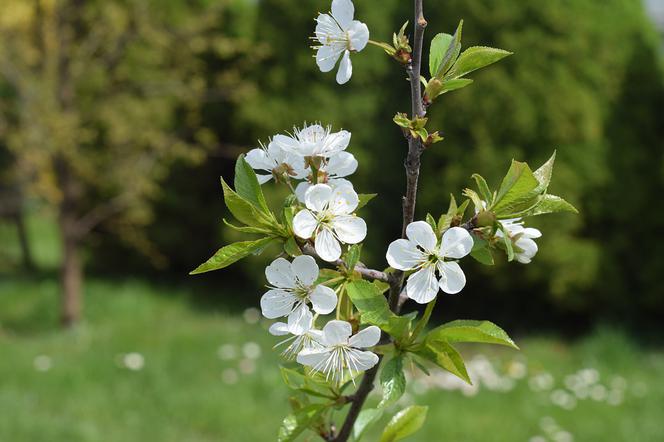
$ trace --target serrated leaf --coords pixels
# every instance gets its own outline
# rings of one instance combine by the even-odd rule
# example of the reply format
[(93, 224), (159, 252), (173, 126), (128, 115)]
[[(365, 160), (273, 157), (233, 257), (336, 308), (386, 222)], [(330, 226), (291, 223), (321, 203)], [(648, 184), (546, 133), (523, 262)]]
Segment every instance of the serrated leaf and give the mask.
[(494, 265), (494, 259), (488, 243), (486, 240), (480, 238), (473, 234), (472, 236), (474, 243), (471, 252), (471, 257), (472, 257), (479, 262), (485, 265)]
[(445, 229), (449, 228), (452, 221), (456, 215), (457, 209), (457, 204), (454, 195), (450, 193), (450, 205), (448, 206), (448, 210), (446, 214), (442, 214), (439, 219), (437, 225), (438, 229), (437, 231), (439, 237)]
[(449, 92), (463, 88), (473, 83), (475, 81), (471, 79), (454, 79), (452, 80), (445, 80), (442, 85), (442, 87), (439, 94), (441, 94)]
[(378, 421), (382, 417), (383, 413), (382, 409), (369, 408), (361, 411), (358, 416), (353, 427), (353, 437), (355, 442), (359, 442), (369, 428)]
[(383, 367), (381, 371), (380, 380), (383, 391), (383, 397), (377, 408), (382, 408), (390, 405), (394, 403), (405, 393), (406, 385), (406, 381), (403, 369), (403, 358), (399, 355), (389, 360)]
[(274, 233), (269, 229), (260, 227), (242, 226), (237, 226), (229, 222), (225, 219), (223, 219), (224, 224), (234, 230), (245, 233), (263, 234)]
[(437, 224), (435, 220), (431, 214), (427, 213), (426, 218), (425, 218), (427, 223), (431, 226), (434, 232), (438, 231), (437, 230)]
[(229, 210), (237, 220), (249, 226), (258, 227), (266, 227), (272, 229), (277, 222), (272, 215), (262, 211), (231, 189), (222, 177), (221, 180), (225, 203)]
[(413, 434), (422, 427), (426, 418), (428, 407), (413, 405), (397, 413), (388, 423), (380, 439), (380, 442), (395, 442), (403, 439)]
[(253, 169), (244, 159), (244, 155), (240, 155), (236, 161), (234, 182), (235, 192), (242, 197), (250, 202), (263, 212), (270, 212), (259, 182)]
[(551, 157), (539, 168), (533, 173), (534, 176), (539, 183), (539, 187), (541, 188), (542, 192), (546, 192), (548, 188), (551, 179), (556, 156), (556, 151), (554, 151)]
[(362, 280), (356, 280), (347, 284), (346, 290), (353, 304), (361, 314), (361, 321), (368, 324), (375, 325), (396, 338), (404, 336), (407, 332), (409, 328), (410, 322), (408, 318), (395, 315), (389, 308), (387, 300), (378, 287), (368, 281)]
[(360, 259), (361, 255), (361, 251), (362, 245), (360, 244), (355, 244), (350, 246), (344, 260), (349, 271), (352, 271)]
[(296, 257), (302, 255), (302, 252), (294, 237), (289, 237), (284, 243), (284, 250), (288, 255), (292, 257)]
[(579, 213), (575, 207), (560, 197), (548, 194), (543, 196), (534, 208), (526, 212), (522, 215), (523, 217), (540, 215), (544, 214), (564, 212), (569, 212), (577, 214)]
[(528, 208), (536, 202), (538, 195), (535, 191), (538, 187), (539, 183), (533, 174), (529, 166), (525, 163), (512, 160), (511, 165), (498, 190), (494, 203), (490, 208), (495, 212), (497, 216), (515, 213)]
[(438, 340), (446, 341), (451, 343), (460, 342), (486, 343), (502, 345), (518, 349), (515, 343), (507, 334), (507, 333), (495, 324), (489, 321), (465, 320), (457, 320), (442, 325), (430, 331), (426, 339), (431, 341)]
[(421, 345), (414, 353), (423, 358), (432, 362), (470, 384), (471, 382), (462, 357), (454, 347), (446, 341), (432, 340), (427, 337)]
[(210, 258), (204, 263), (199, 266), (194, 270), (190, 272), (190, 275), (198, 274), (210, 271), (221, 269), (251, 254), (261, 250), (271, 243), (278, 240), (272, 237), (266, 237), (257, 240), (237, 242), (221, 248)]
[(463, 76), (469, 73), (494, 63), (512, 54), (511, 52), (495, 48), (480, 46), (475, 46), (467, 49), (461, 54), (445, 78), (455, 79)]
[(287, 416), (283, 421), (278, 434), (278, 442), (292, 442), (304, 431), (308, 428), (311, 423), (322, 413), (325, 408), (325, 406), (321, 404), (312, 404), (302, 408)]
[(457, 28), (441, 62), (435, 74), (436, 78), (442, 79), (445, 73), (450, 69), (457, 59), (459, 55), (461, 48), (461, 40), (463, 24), (463, 19), (459, 23)]
[(479, 174), (476, 173), (471, 176), (475, 181), (478, 187), (479, 193), (481, 197), (486, 203), (489, 207), (491, 205), (493, 196), (485, 179)]
[(362, 208), (367, 205), (370, 201), (376, 197), (377, 195), (376, 193), (373, 193), (369, 194), (358, 194), (358, 197), (359, 201), (356, 210), (358, 210)]
[(411, 121), (405, 113), (398, 113), (393, 117), (393, 121), (399, 126), (405, 128), (410, 128), (411, 124)]
[(430, 44), (429, 61), (429, 70), (431, 77), (434, 77), (438, 71), (444, 57), (453, 38), (452, 34), (440, 33), (435, 35)]

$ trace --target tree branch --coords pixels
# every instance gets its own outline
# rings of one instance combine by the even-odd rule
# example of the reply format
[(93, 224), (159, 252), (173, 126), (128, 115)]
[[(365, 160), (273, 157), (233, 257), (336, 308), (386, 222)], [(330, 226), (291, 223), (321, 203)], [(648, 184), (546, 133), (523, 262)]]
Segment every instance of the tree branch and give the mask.
[[(370, 280), (377, 280), (382, 281), (388, 283), (390, 282), (390, 278), (388, 274), (381, 271), (367, 268), (363, 263), (359, 262), (354, 266), (354, 271), (358, 272), (363, 278)], [(319, 257), (314, 248), (311, 244), (308, 243), (303, 246), (302, 250), (306, 254), (315, 257)], [(336, 266), (342, 266), (347, 267), (346, 263), (342, 259), (338, 259), (330, 263)]]

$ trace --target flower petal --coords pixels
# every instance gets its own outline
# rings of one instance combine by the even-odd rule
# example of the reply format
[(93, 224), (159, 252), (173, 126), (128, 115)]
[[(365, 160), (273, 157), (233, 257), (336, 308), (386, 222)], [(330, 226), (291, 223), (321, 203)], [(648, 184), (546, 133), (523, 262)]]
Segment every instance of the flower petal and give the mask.
[(535, 228), (525, 228), (523, 232), (523, 236), (527, 238), (535, 239), (536, 238), (540, 238), (542, 235), (541, 231)]
[(356, 209), (359, 202), (359, 197), (352, 186), (342, 185), (341, 186), (334, 188), (331, 198), (330, 197), (329, 210), (336, 215), (346, 215), (351, 213)]
[(273, 138), (273, 142), (278, 146), (284, 150), (288, 152), (292, 152), (297, 154), (301, 153), (299, 151), (300, 145), (299, 141), (289, 136), (279, 134)]
[(315, 212), (321, 212), (328, 206), (334, 190), (329, 186), (325, 184), (317, 184), (310, 187), (305, 194), (305, 204), (307, 208)]
[(267, 292), (261, 297), (260, 304), (263, 316), (269, 319), (273, 319), (285, 316), (292, 312), (293, 306), (297, 299), (292, 293), (277, 289), (272, 289)]
[(272, 175), (261, 175), (257, 174), (257, 179), (260, 185), (264, 184), (270, 180), (271, 178), (272, 180)]
[(374, 346), (379, 342), (381, 334), (381, 330), (376, 326), (370, 326), (360, 331), (349, 339), (349, 345), (353, 347), (360, 348), (366, 348)]
[(334, 231), (341, 242), (348, 244), (357, 244), (365, 239), (367, 232), (367, 227), (365, 222), (363, 219), (353, 215), (341, 215), (334, 218), (331, 222)]
[(316, 25), (315, 32), (316, 39), (323, 45), (332, 45), (337, 42), (341, 42), (345, 36), (345, 32), (340, 27), (336, 20), (330, 14), (319, 14), (317, 18), (315, 19), (317, 23)]
[(281, 336), (286, 335), (291, 333), (288, 329), (288, 325), (286, 323), (280, 322), (275, 322), (268, 329), (269, 333), (275, 336)]
[(298, 199), (301, 203), (304, 203), (305, 199), (306, 192), (311, 186), (310, 182), (304, 181), (299, 183), (298, 184), (295, 189), (295, 194)]
[(330, 158), (324, 169), (330, 176), (334, 176), (338, 178), (345, 177), (354, 173), (357, 169), (358, 163), (353, 154), (344, 151), (343, 150)]
[(348, 29), (351, 24), (353, 20), (354, 14), (354, 6), (351, 0), (332, 0), (331, 11), (332, 15), (341, 27), (344, 30)]
[(352, 64), (350, 58), (350, 52), (346, 49), (339, 65), (339, 66), (336, 78), (337, 83), (341, 85), (347, 83), (350, 79), (352, 75)]
[(271, 171), (275, 164), (270, 158), (265, 150), (261, 148), (256, 148), (251, 150), (245, 155), (245, 159), (250, 166), (254, 169), (261, 170)]
[(347, 344), (349, 338), (352, 334), (352, 329), (351, 324), (345, 321), (335, 320), (331, 320), (323, 327), (323, 344), (327, 346), (333, 346), (343, 344)]
[(445, 257), (459, 259), (467, 255), (471, 252), (473, 245), (473, 239), (466, 229), (459, 227), (452, 227), (443, 233), (440, 250), (440, 254)]
[(350, 39), (350, 45), (352, 49), (359, 52), (365, 47), (368, 42), (369, 38), (369, 32), (368, 28), (366, 24), (356, 20), (353, 20), (351, 24), (347, 31)]
[(449, 294), (455, 294), (461, 291), (464, 287), (466, 283), (466, 276), (457, 262), (438, 262), (437, 266), (440, 274), (439, 286), (442, 291)]
[(337, 62), (343, 51), (343, 47), (336, 46), (330, 46), (324, 45), (317, 48), (316, 55), (316, 62), (321, 72), (330, 72), (335, 66)]
[(351, 136), (351, 132), (344, 130), (329, 134), (325, 137), (323, 141), (323, 145), (321, 149), (321, 154), (331, 158), (345, 150), (348, 146), (350, 142)]
[(348, 358), (347, 363), (349, 368), (356, 373), (365, 371), (371, 368), (377, 364), (379, 360), (378, 356), (374, 353), (369, 351), (363, 351), (355, 349), (348, 349)]
[(518, 262), (526, 264), (531, 262), (532, 258), (537, 254), (538, 248), (536, 242), (529, 238), (525, 237), (520, 237), (515, 243), (516, 247), (523, 251), (516, 253), (516, 257)]
[(288, 316), (288, 328), (291, 333), (298, 336), (303, 334), (310, 330), (313, 322), (313, 316), (311, 312), (307, 306), (302, 302), (298, 307), (293, 310)]
[(404, 239), (399, 239), (392, 242), (389, 246), (386, 255), (386, 259), (391, 267), (400, 270), (409, 270), (413, 269), (426, 259), (420, 250), (418, 250), (415, 243)]
[(322, 285), (318, 285), (309, 296), (314, 312), (321, 314), (327, 314), (333, 311), (337, 304), (337, 296), (335, 292), (332, 288)]
[(308, 209), (303, 209), (296, 214), (293, 219), (293, 230), (295, 234), (299, 237), (304, 239), (308, 239), (312, 237), (315, 230), (318, 225), (318, 222), (312, 213)]
[(406, 229), (406, 237), (428, 252), (433, 252), (436, 246), (437, 239), (432, 227), (426, 221), (416, 221), (409, 224)]
[(341, 255), (341, 247), (338, 241), (330, 230), (326, 228), (322, 228), (317, 234), (315, 240), (315, 249), (320, 258), (328, 262), (332, 262), (338, 259)]
[(290, 262), (283, 258), (278, 258), (265, 268), (265, 274), (268, 281), (273, 286), (281, 288), (293, 288), (295, 285), (295, 277), (292, 271)]
[(435, 270), (433, 266), (428, 266), (421, 269), (415, 273), (409, 276), (406, 286), (406, 291), (409, 298), (421, 304), (425, 304), (431, 301), (436, 297), (438, 290), (438, 281), (435, 276)]
[(331, 349), (323, 348), (310, 348), (301, 350), (296, 359), (298, 363), (306, 366), (315, 367), (322, 366), (329, 355)]
[(291, 268), (294, 275), (304, 286), (311, 286), (315, 282), (319, 274), (319, 268), (314, 258), (308, 255), (301, 255), (294, 258), (291, 265)]

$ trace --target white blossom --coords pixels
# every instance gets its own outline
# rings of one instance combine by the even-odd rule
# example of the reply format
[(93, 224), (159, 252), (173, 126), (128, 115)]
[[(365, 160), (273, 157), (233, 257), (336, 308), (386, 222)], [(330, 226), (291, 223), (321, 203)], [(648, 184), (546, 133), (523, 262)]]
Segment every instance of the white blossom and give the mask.
[(316, 61), (319, 68), (322, 72), (328, 72), (333, 69), (341, 56), (341, 62), (335, 80), (340, 84), (346, 83), (352, 77), (352, 66), (349, 53), (362, 51), (369, 40), (369, 31), (367, 25), (354, 19), (354, 6), (351, 0), (333, 0), (330, 14), (319, 14), (316, 20), (315, 39), (320, 45), (316, 47)]
[(310, 326), (312, 319), (312, 314), (307, 304), (311, 304), (314, 311), (320, 314), (326, 314), (332, 312), (336, 306), (337, 296), (333, 289), (323, 285), (315, 284), (319, 274), (319, 268), (314, 258), (306, 255), (295, 257), (292, 263), (283, 258), (278, 258), (269, 265), (265, 270), (266, 277), (271, 286), (270, 290), (263, 295), (260, 302), (263, 315), (270, 319), (287, 316), (290, 333), (297, 334), (304, 333)]
[(314, 245), (317, 253), (321, 259), (330, 262), (337, 260), (341, 255), (341, 243), (354, 244), (361, 242), (366, 237), (367, 229), (364, 220), (352, 214), (358, 205), (359, 199), (352, 187), (345, 185), (335, 188), (325, 184), (316, 184), (308, 189), (305, 195), (305, 202), (306, 208), (299, 211), (293, 219), (293, 231), (299, 237), (305, 239), (315, 238)]
[[(509, 220), (500, 221), (515, 245), (514, 254), (518, 262), (525, 264), (530, 263), (532, 259), (538, 251), (538, 247), (534, 240), (542, 236), (542, 233), (537, 229), (524, 227), (523, 222), (520, 218), (507, 219)], [(503, 231), (498, 230), (495, 236), (504, 237)]]
[[(467, 231), (460, 227), (453, 227), (445, 231), (439, 245), (432, 227), (425, 221), (416, 221), (408, 225), (406, 231), (407, 239), (399, 239), (391, 243), (386, 254), (387, 261), (391, 267), (403, 271), (418, 270), (407, 278), (406, 291), (408, 297), (422, 304), (428, 303), (434, 299), (439, 289), (446, 293), (453, 294), (460, 292), (466, 284), (466, 278), (458, 263), (450, 260), (463, 258), (471, 252), (473, 245), (473, 239)], [(435, 277), (437, 270), (439, 277)]]
[(268, 181), (274, 176), (279, 176), (286, 174), (295, 179), (303, 179), (307, 174), (303, 157), (283, 149), (275, 142), (271, 141), (266, 148), (263, 144), (258, 148), (253, 149), (246, 154), (245, 159), (250, 166), (255, 170), (259, 172), (267, 172), (267, 174), (257, 174), (257, 179), (261, 185)]
[(379, 328), (375, 326), (367, 327), (353, 336), (351, 324), (345, 321), (331, 320), (324, 326), (320, 340), (321, 348), (310, 348), (301, 351), (296, 358), (298, 362), (326, 375), (326, 378), (338, 382), (344, 379), (344, 374), (347, 373), (351, 378), (355, 375), (371, 368), (378, 362), (379, 358), (375, 353), (361, 349), (375, 346), (379, 341), (381, 332)]
[(309, 317), (302, 325), (300, 329), (293, 330), (288, 324), (281, 322), (277, 322), (271, 325), (269, 329), (269, 333), (275, 336), (282, 336), (290, 334), (294, 335), (277, 344), (276, 347), (290, 342), (290, 345), (282, 352), (282, 356), (290, 360), (294, 359), (302, 350), (317, 349), (323, 348), (319, 342), (322, 338), (322, 332), (313, 328), (313, 318)]
[[(316, 178), (318, 183), (327, 184), (334, 188), (344, 185), (348, 185), (352, 187), (352, 183), (344, 178), (354, 173), (357, 169), (358, 163), (354, 156), (348, 152), (343, 151), (322, 162)], [(309, 180), (314, 178), (310, 173), (307, 181), (303, 181), (299, 183), (295, 190), (295, 194), (300, 202), (304, 202), (305, 192), (313, 185)]]
[(343, 130), (336, 132), (331, 132), (331, 126), (324, 127), (319, 124), (315, 124), (307, 125), (306, 122), (302, 129), (294, 128), (292, 135), (276, 135), (273, 140), (275, 143), (285, 151), (304, 157), (316, 157), (329, 158), (348, 148), (351, 136), (350, 132)]

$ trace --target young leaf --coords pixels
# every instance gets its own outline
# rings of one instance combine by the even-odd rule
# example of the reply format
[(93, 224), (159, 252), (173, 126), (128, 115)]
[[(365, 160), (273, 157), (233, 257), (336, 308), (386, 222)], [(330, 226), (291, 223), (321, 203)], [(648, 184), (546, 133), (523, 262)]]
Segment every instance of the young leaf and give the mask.
[(431, 42), (429, 56), (429, 70), (431, 77), (435, 76), (453, 38), (451, 34), (440, 33), (435, 35)]
[(360, 313), (362, 322), (377, 326), (394, 337), (401, 337), (408, 331), (410, 323), (408, 318), (395, 315), (389, 308), (387, 301), (377, 286), (365, 280), (357, 280), (349, 283), (346, 288), (348, 294), (353, 304)]
[(450, 71), (446, 76), (446, 79), (456, 79), (476, 70), (487, 66), (496, 62), (512, 54), (511, 52), (499, 49), (481, 46), (475, 46), (467, 49), (462, 53)]
[(444, 75), (452, 66), (457, 59), (459, 55), (461, 48), (461, 39), (462, 33), (463, 21), (462, 19), (459, 23), (454, 35), (436, 72), (435, 75), (436, 78), (442, 79)]
[(491, 250), (487, 241), (482, 239), (475, 235), (472, 235), (474, 242), (473, 247), (471, 251), (471, 257), (472, 257), (479, 262), (485, 265), (494, 265), (494, 259)]
[(437, 225), (435, 220), (431, 214), (427, 213), (426, 217), (426, 221), (432, 228), (435, 233), (437, 230)]
[(426, 418), (428, 407), (413, 405), (397, 413), (389, 422), (380, 438), (380, 442), (395, 442), (403, 439), (411, 435), (421, 428)]
[(244, 155), (240, 155), (236, 161), (235, 170), (234, 187), (238, 195), (249, 201), (263, 212), (270, 212), (260, 185), (253, 169), (244, 159)]
[(534, 208), (523, 213), (522, 217), (530, 216), (534, 216), (543, 214), (563, 212), (569, 212), (577, 214), (579, 213), (577, 209), (574, 206), (558, 196), (548, 194), (543, 196)]
[(485, 343), (502, 345), (518, 349), (513, 340), (508, 336), (506, 332), (496, 325), (488, 321), (464, 320), (457, 320), (442, 325), (430, 331), (426, 339), (431, 341), (462, 342)]
[(377, 196), (376, 192), (371, 194), (358, 194), (359, 201), (356, 210), (358, 210), (362, 208), (367, 205), (367, 203)]
[(552, 155), (541, 167), (536, 170), (533, 174), (539, 183), (539, 188), (540, 186), (542, 192), (546, 192), (547, 190), (552, 176), (553, 168), (556, 156), (556, 151), (554, 151)]
[(296, 257), (302, 255), (302, 252), (294, 237), (289, 237), (284, 243), (284, 250), (288, 255), (292, 257)]
[(476, 173), (471, 176), (475, 181), (478, 187), (479, 193), (481, 197), (486, 203), (489, 207), (492, 203), (493, 195), (489, 188), (489, 187), (484, 178)]
[(269, 229), (260, 227), (242, 226), (237, 226), (229, 222), (225, 219), (222, 219), (225, 225), (229, 227), (234, 230), (245, 233), (265, 234), (274, 233)]
[(220, 249), (210, 258), (204, 263), (199, 266), (194, 270), (190, 272), (190, 275), (198, 274), (210, 271), (221, 269), (251, 254), (262, 250), (268, 245), (277, 239), (271, 237), (265, 237), (257, 240), (238, 242), (228, 245)]
[(495, 212), (497, 216), (515, 213), (526, 209), (534, 204), (537, 200), (538, 194), (533, 192), (538, 187), (539, 183), (526, 163), (515, 161), (513, 160), (507, 174), (504, 178), (498, 190), (494, 203), (491, 208)]
[(432, 362), (470, 384), (471, 382), (463, 360), (461, 356), (455, 348), (446, 341), (432, 340), (428, 336), (425, 340), (415, 352), (415, 354), (423, 358)]
[(383, 414), (383, 410), (381, 409), (369, 408), (371, 409), (365, 409), (360, 412), (356, 421), (353, 428), (353, 437), (356, 442), (359, 442), (367, 430), (381, 418)]
[(383, 397), (377, 408), (382, 408), (390, 405), (394, 403), (404, 394), (406, 387), (406, 381), (403, 369), (403, 358), (399, 355), (389, 360), (383, 367), (381, 372), (380, 379), (383, 391)]
[(457, 209), (457, 204), (454, 195), (450, 193), (450, 204), (448, 210), (446, 214), (442, 214), (439, 219), (437, 225), (438, 228), (437, 233), (439, 237), (444, 230), (450, 227), (451, 223), (456, 215)]
[(463, 195), (473, 201), (474, 206), (476, 210), (476, 212), (478, 212), (485, 209), (485, 208), (482, 202), (482, 198), (474, 191), (471, 189), (467, 188), (463, 190)]
[(230, 211), (237, 220), (249, 226), (258, 227), (264, 227), (273, 228), (277, 222), (271, 214), (262, 211), (231, 189), (222, 177), (221, 179), (225, 203)]
[(510, 238), (509, 233), (500, 222), (496, 223), (499, 230), (503, 232), (502, 238), (505, 249), (509, 262), (513, 261), (515, 256), (511, 236)]
[(278, 442), (292, 442), (304, 431), (308, 428), (311, 423), (323, 412), (326, 407), (322, 404), (311, 404), (295, 411), (284, 419), (278, 433)]
[(475, 81), (471, 79), (454, 79), (452, 80), (444, 80), (443, 84), (439, 94), (441, 94), (463, 88), (473, 83)]
[(346, 254), (345, 258), (345, 262), (348, 269), (352, 272), (352, 271), (359, 260), (361, 255), (361, 251), (362, 245), (360, 244), (355, 244), (350, 246)]

